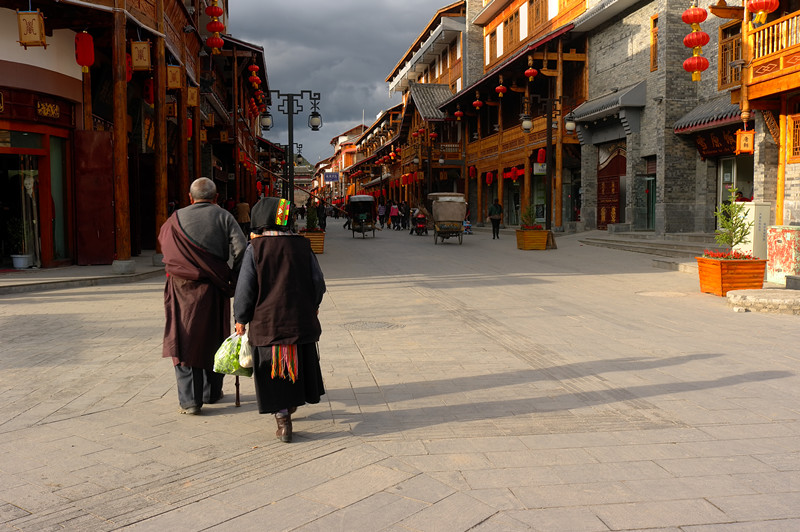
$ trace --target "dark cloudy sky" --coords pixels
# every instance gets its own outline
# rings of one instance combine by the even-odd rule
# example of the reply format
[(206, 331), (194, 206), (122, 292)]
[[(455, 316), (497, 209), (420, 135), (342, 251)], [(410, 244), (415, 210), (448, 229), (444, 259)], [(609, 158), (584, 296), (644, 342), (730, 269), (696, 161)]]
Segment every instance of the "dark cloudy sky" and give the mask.
[[(438, 10), (451, 3), (446, 0), (279, 0), (230, 0), (228, 32), (235, 37), (264, 47), (270, 89), (288, 93), (310, 90), (321, 93), (320, 110), (324, 123), (320, 131), (312, 132), (306, 127), (310, 106), (304, 101), (304, 112), (294, 117), (294, 141), (303, 145), (302, 154), (313, 164), (334, 154), (329, 140), (361, 123), (363, 110), (365, 124), (371, 124), (379, 112), (399, 102), (399, 94), (390, 98), (386, 78), (405, 52)], [(276, 125), (264, 135), (269, 140), (284, 145), (287, 141), (286, 117), (273, 105), (271, 111)]]

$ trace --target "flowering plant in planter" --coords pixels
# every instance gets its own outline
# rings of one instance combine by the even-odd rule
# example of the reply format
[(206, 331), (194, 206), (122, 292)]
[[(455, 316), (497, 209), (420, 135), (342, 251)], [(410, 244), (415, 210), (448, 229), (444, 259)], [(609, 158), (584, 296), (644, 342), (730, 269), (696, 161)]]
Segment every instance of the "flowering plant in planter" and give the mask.
[(306, 219), (306, 224), (305, 228), (301, 228), (298, 232), (315, 232), (322, 233), (324, 232), (319, 226), (317, 211), (314, 206), (310, 206), (307, 210)]
[(535, 206), (531, 204), (527, 206), (525, 210), (522, 212), (521, 217), (520, 230), (542, 230), (543, 226), (536, 222)]
[(737, 189), (731, 188), (729, 192), (730, 196), (715, 212), (719, 227), (715, 235), (715, 241), (726, 249), (720, 251), (704, 250), (703, 257), (696, 257), (701, 292), (724, 296), (731, 290), (748, 289), (762, 289), (766, 260), (753, 258), (751, 254), (734, 250), (735, 246), (749, 242), (753, 222), (747, 220), (747, 205), (741, 202), (736, 202)]

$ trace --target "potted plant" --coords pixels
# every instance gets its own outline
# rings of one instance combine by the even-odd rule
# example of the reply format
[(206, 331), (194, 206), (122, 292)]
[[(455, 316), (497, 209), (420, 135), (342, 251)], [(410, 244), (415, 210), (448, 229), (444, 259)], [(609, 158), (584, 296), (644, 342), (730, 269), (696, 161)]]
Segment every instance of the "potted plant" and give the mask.
[(11, 255), (13, 267), (17, 269), (28, 269), (32, 264), (32, 255), (28, 251), (28, 239), (27, 230), (22, 219), (18, 218), (11, 218), (8, 222), (7, 230), (9, 238), (9, 242), (11, 247)]
[(325, 233), (319, 226), (317, 211), (313, 205), (308, 207), (306, 217), (306, 224), (305, 228), (300, 229), (300, 234), (309, 240), (311, 245), (312, 251), (316, 254), (320, 254), (324, 253), (324, 241)]
[(753, 222), (746, 219), (748, 208), (746, 203), (736, 201), (737, 188), (729, 188), (729, 199), (722, 203), (715, 213), (719, 225), (715, 235), (716, 242), (725, 249), (721, 251), (705, 250), (702, 257), (697, 257), (699, 279), (701, 292), (724, 296), (731, 290), (744, 289), (759, 289), (763, 287), (766, 259), (753, 258), (752, 255), (735, 250), (736, 246), (749, 241)]
[(550, 231), (544, 229), (542, 225), (536, 222), (535, 206), (531, 204), (526, 207), (521, 216), (520, 228), (516, 230), (517, 248), (523, 250), (532, 250), (534, 249), (543, 250), (549, 247), (555, 248), (554, 240)]

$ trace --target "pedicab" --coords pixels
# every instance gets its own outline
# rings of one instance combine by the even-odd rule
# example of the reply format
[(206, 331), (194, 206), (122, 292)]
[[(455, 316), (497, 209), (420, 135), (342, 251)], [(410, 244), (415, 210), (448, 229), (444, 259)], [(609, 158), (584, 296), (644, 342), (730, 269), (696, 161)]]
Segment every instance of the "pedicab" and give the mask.
[(349, 200), (349, 215), (351, 219), (351, 227), (354, 239), (357, 232), (361, 234), (364, 239), (368, 231), (371, 231), (374, 238), (375, 234), (375, 202), (373, 197), (368, 195), (352, 195)]
[(459, 193), (432, 193), (428, 195), (428, 200), (432, 201), (432, 211), (434, 226), (434, 244), (437, 244), (439, 239), (443, 242), (447, 239), (453, 237), (458, 238), (458, 243), (462, 245), (464, 226), (463, 224), (466, 214), (467, 205), (463, 194)]

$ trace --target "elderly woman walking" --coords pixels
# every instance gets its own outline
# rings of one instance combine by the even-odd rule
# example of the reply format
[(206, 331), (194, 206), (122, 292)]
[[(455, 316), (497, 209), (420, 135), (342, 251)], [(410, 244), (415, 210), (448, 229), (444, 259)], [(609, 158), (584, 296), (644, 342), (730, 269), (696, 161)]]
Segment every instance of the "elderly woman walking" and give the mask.
[(316, 344), (322, 332), (317, 314), (325, 289), (324, 276), (306, 238), (288, 231), (289, 201), (269, 196), (260, 200), (251, 210), (251, 241), (245, 252), (234, 298), (234, 312), (236, 333), (243, 335), (247, 324), (254, 355), (254, 381), (259, 414), (274, 414), (277, 422), (276, 436), (283, 442), (292, 442), (292, 415), (298, 407), (308, 403), (316, 404), (325, 393)]

